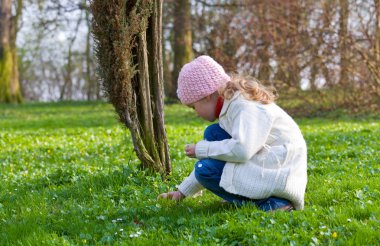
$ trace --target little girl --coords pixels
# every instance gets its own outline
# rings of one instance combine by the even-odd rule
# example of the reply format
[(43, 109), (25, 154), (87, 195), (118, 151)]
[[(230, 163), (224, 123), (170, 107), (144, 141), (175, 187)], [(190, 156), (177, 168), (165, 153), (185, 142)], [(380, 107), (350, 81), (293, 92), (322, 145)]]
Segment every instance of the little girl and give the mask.
[(275, 95), (253, 78), (229, 77), (221, 66), (209, 56), (200, 56), (183, 67), (179, 74), (177, 94), (182, 103), (193, 108), (199, 117), (212, 122), (219, 118), (219, 123), (208, 126), (204, 133), (204, 139), (195, 144), (185, 146), (185, 152), (187, 156), (199, 159), (190, 175), (179, 185), (178, 190), (162, 194), (158, 197), (179, 200), (194, 195), (204, 188), (209, 190), (226, 201), (240, 205), (249, 203), (254, 204), (260, 209), (266, 211), (281, 209), (281, 210), (304, 209), (304, 197), (307, 180), (307, 151), (305, 142), (298, 126), (289, 115), (274, 103)]

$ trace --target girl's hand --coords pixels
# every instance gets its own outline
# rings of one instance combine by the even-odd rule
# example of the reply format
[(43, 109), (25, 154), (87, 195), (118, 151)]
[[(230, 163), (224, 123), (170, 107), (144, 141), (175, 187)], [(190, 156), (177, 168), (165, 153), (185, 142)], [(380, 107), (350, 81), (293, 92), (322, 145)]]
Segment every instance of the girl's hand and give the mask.
[(185, 152), (186, 156), (193, 158), (197, 157), (196, 156), (195, 149), (196, 145), (194, 144), (186, 144), (185, 147)]
[(164, 193), (160, 194), (157, 198), (158, 199), (168, 199), (172, 200), (179, 201), (185, 198), (185, 194), (184, 196), (180, 191), (171, 191), (173, 192)]

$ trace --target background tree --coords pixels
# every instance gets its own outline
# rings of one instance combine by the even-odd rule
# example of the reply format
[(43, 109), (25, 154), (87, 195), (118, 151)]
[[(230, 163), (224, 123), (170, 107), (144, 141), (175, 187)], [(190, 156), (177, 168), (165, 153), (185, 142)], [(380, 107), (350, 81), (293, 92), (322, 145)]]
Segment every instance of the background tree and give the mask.
[(91, 32), (92, 34), (91, 27), (91, 20), (90, 11), (86, 4), (87, 0), (83, 0), (83, 2), (80, 8), (85, 10), (85, 20), (87, 28), (86, 40), (85, 53), (85, 65), (83, 70), (84, 76), (86, 83), (87, 96), (87, 100), (98, 100), (101, 98), (100, 91), (100, 87), (98, 82), (97, 84), (97, 80), (94, 77), (95, 72), (94, 71), (94, 65), (95, 63), (93, 59), (93, 54)]
[(17, 59), (17, 54), (16, 43), (18, 28), (18, 22), (22, 14), (23, 0), (18, 0), (14, 2), (15, 6), (15, 15), (12, 15), (12, 0), (0, 0), (0, 11), (0, 102), (13, 102), (17, 103), (22, 101), (22, 97), (20, 88), (18, 68)]
[(172, 81), (171, 85), (167, 90), (167, 96), (173, 98), (177, 98), (177, 81), (180, 70), (184, 65), (193, 59), (192, 40), (192, 35), (191, 12), (191, 4), (190, 0), (178, 0), (173, 2), (174, 6), (174, 24), (173, 28), (174, 36), (174, 42), (173, 49), (174, 55), (172, 77)]
[[(348, 0), (339, 0), (339, 9), (340, 7), (339, 16), (340, 16), (339, 23), (339, 44), (340, 68), (339, 85), (346, 91), (350, 91), (351, 86), (349, 73), (350, 55), (348, 44), (349, 35), (348, 34), (348, 30), (349, 8), (349, 4)], [(343, 96), (345, 99), (352, 100), (352, 98), (346, 98), (350, 95), (344, 92)]]
[(93, 30), (96, 40), (96, 52), (99, 63), (99, 74), (108, 99), (114, 106), (122, 122), (128, 127), (131, 133), (136, 153), (141, 162), (143, 167), (159, 172), (164, 176), (171, 171), (163, 114), (163, 95), (162, 46), (162, 25), (161, 21), (162, 5), (162, 0), (147, 0), (137, 1), (115, 0), (106, 1), (100, 0), (93, 0), (91, 4), (92, 13), (94, 17)]

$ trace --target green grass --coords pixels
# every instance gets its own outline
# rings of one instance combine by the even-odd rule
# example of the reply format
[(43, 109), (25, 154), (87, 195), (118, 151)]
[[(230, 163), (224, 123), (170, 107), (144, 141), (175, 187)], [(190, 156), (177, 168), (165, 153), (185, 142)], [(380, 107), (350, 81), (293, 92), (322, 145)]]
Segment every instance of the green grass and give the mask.
[(175, 104), (166, 106), (166, 120), (173, 171), (169, 181), (163, 182), (159, 176), (150, 176), (137, 169), (139, 162), (134, 154), (129, 132), (119, 124), (111, 106), (104, 103), (35, 103), (18, 106), (0, 105), (0, 245), (87, 245), (100, 244), (123, 245), (380, 245), (380, 143), (380, 123), (378, 117), (352, 117), (340, 115), (329, 118), (296, 118), (308, 144), (308, 184), (304, 211), (266, 213), (249, 206), (241, 208), (221, 204), (218, 198), (206, 191), (202, 197), (186, 199), (181, 203), (155, 200), (159, 193), (173, 189), (192, 169), (194, 160), (185, 157), (183, 151), (184, 144), (198, 141), (207, 123), (195, 117), (190, 109)]

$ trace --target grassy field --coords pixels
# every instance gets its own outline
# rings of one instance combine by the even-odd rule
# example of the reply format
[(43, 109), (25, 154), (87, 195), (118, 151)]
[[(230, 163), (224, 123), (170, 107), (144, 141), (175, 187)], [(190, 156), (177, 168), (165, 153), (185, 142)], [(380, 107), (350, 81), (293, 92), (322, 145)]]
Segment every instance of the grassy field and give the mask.
[(157, 194), (174, 188), (192, 169), (194, 160), (185, 157), (183, 151), (184, 144), (198, 141), (207, 123), (195, 117), (190, 109), (175, 104), (166, 106), (166, 120), (173, 170), (170, 180), (162, 182), (159, 176), (148, 176), (137, 168), (139, 162), (135, 157), (129, 133), (118, 122), (111, 106), (104, 103), (45, 103), (25, 104), (20, 106), (0, 105), (0, 245), (88, 245), (99, 244), (122, 245), (380, 245), (380, 122), (378, 117), (356, 117), (340, 116), (332, 118), (296, 118), (308, 144), (308, 184), (304, 211), (266, 213), (249, 206), (239, 208), (221, 203), (218, 198), (207, 192), (201, 197), (186, 199), (181, 203), (156, 200)]

